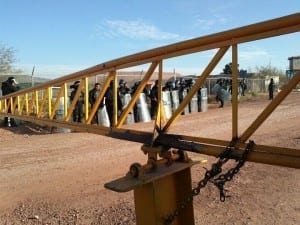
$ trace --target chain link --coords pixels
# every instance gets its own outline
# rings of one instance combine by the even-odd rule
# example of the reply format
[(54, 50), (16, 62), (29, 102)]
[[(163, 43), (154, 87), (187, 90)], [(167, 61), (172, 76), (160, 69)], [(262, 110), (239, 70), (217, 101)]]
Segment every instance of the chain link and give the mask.
[(226, 163), (229, 159), (230, 154), (232, 151), (232, 149), (236, 143), (237, 139), (233, 139), (230, 143), (223, 151), (219, 156), (219, 158), (217, 162), (213, 164), (212, 165), (211, 169), (209, 171), (207, 168), (203, 168), (206, 170), (204, 178), (200, 181), (198, 182), (197, 187), (193, 188), (191, 193), (180, 205), (177, 209), (175, 209), (173, 213), (168, 216), (165, 220), (165, 225), (171, 225), (175, 219), (175, 218), (179, 216), (182, 211), (187, 207), (187, 205), (191, 203), (194, 197), (200, 194), (200, 190), (205, 187), (210, 180), (214, 177), (222, 172), (222, 165)]
[(232, 180), (234, 176), (234, 175), (238, 173), (240, 169), (244, 164), (250, 151), (254, 148), (255, 144), (253, 141), (250, 141), (247, 145), (245, 150), (242, 155), (242, 156), (238, 161), (237, 165), (233, 168), (229, 169), (225, 174), (222, 174), (220, 175), (211, 182), (219, 189), (220, 193), (220, 201), (223, 202), (227, 199), (226, 198), (230, 197), (230, 195), (226, 195), (227, 190), (225, 189), (224, 188), (225, 183)]
[[(202, 180), (198, 182), (197, 187), (193, 188), (191, 193), (180, 205), (176, 210), (165, 219), (165, 225), (171, 225), (173, 222), (187, 206), (187, 205), (191, 203), (194, 197), (200, 194), (200, 190), (206, 186), (208, 182), (214, 183), (220, 191), (220, 199), (223, 203), (228, 196), (225, 195), (226, 190), (224, 188), (225, 182), (232, 180), (234, 175), (239, 172), (239, 170), (244, 164), (247, 158), (248, 154), (253, 148), (255, 144), (252, 140), (248, 143), (246, 148), (242, 156), (238, 161), (238, 163), (235, 167), (231, 169), (225, 174), (219, 175), (222, 172), (222, 167), (230, 158), (230, 156), (234, 147), (237, 142), (237, 139), (233, 139), (230, 143), (219, 156), (219, 158), (217, 162), (213, 164), (210, 170), (206, 170), (205, 176)], [(210, 180), (213, 178), (218, 175), (218, 177), (212, 181)]]

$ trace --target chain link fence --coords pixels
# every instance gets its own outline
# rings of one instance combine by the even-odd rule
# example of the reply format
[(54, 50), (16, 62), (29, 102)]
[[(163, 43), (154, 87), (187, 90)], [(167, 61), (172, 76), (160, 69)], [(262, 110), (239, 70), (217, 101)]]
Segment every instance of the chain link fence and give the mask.
[[(245, 94), (256, 93), (262, 93), (267, 92), (268, 88), (268, 85), (270, 81), (267, 79), (261, 79), (255, 78), (251, 79), (249, 78), (245, 78), (244, 81), (246, 85), (246, 87)], [(207, 87), (208, 91), (208, 95), (215, 95), (215, 93), (213, 93), (212, 89), (216, 83), (219, 79), (223, 80), (223, 84), (225, 89), (229, 92), (229, 91), (231, 87), (231, 79), (227, 77), (219, 77), (217, 78), (208, 78), (206, 81), (204, 86)], [(238, 87), (239, 95), (241, 92), (241, 85), (239, 85)], [(242, 80), (243, 79), (238, 79), (238, 83), (240, 84)]]

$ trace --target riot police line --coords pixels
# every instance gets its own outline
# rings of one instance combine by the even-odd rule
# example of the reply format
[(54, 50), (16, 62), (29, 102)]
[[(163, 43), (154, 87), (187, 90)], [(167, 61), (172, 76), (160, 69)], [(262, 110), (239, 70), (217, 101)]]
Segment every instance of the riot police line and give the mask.
[[(166, 82), (163, 87), (162, 96), (162, 101), (166, 118), (169, 119), (178, 107), (194, 84), (193, 80), (185, 81), (182, 77), (180, 80), (170, 81)], [(153, 92), (154, 88), (152, 87), (146, 87), (139, 96), (133, 108), (126, 118), (125, 124), (129, 124), (137, 122), (149, 122), (154, 119), (157, 110), (152, 107)], [(94, 119), (92, 123), (108, 127), (112, 125), (113, 104), (112, 97), (113, 96), (112, 91), (113, 86), (111, 85), (106, 92), (102, 101), (97, 111)], [(182, 113), (184, 115), (196, 112), (203, 112), (207, 111), (207, 88), (200, 88), (198, 92), (193, 96), (189, 104), (185, 108)], [(117, 115), (121, 115), (122, 109), (126, 108), (139, 85), (140, 81), (134, 83), (134, 84), (131, 88), (127, 87), (127, 83), (122, 79), (119, 81), (118, 94), (118, 107), (119, 111)], [(84, 114), (84, 93), (81, 91), (79, 98), (78, 98), (72, 113), (72, 122), (83, 122)], [(17, 83), (14, 77), (9, 77), (7, 81), (3, 82), (1, 89), (4, 96), (19, 90)], [(64, 102), (63, 97), (61, 97), (58, 108), (54, 118), (60, 120), (64, 118)], [(97, 89), (93, 88), (94, 91), (90, 90), (89, 93), (89, 103), (92, 107), (100, 93), (100, 88)], [(70, 87), (72, 90), (69, 99), (71, 103), (75, 96), (76, 91), (80, 84), (80, 81), (75, 81)], [(16, 123), (14, 119), (9, 117), (5, 117), (5, 126), (16, 126)], [(99, 82), (94, 85), (100, 87)]]
[[(163, 87), (162, 92), (162, 101), (166, 119), (169, 119), (178, 107), (194, 84), (193, 80), (186, 81), (182, 78), (179, 80), (167, 82)], [(156, 112), (155, 104), (153, 104), (154, 99), (157, 98), (157, 93), (155, 93), (155, 87), (157, 84), (157, 80), (156, 83), (153, 87), (146, 87), (139, 96), (133, 108), (128, 114), (124, 124), (131, 124), (137, 122), (149, 122), (155, 118)], [(108, 127), (112, 126), (113, 103), (112, 98), (113, 94), (112, 93), (113, 86), (111, 82), (110, 88), (108, 88), (92, 122), (93, 123)], [(119, 82), (118, 93), (118, 116), (122, 114), (122, 109), (126, 108), (140, 83), (141, 82), (135, 82), (131, 88), (127, 87), (127, 83), (122, 78)], [(200, 88), (198, 92), (193, 97), (190, 102), (185, 108), (182, 113), (184, 115), (191, 113), (207, 111), (207, 88)], [(100, 93), (99, 83), (96, 83), (94, 88), (89, 91), (89, 102), (92, 107)], [(79, 118), (83, 118), (83, 115), (75, 115), (78, 113), (83, 114), (83, 110), (75, 108), (78, 107), (83, 107), (83, 97), (77, 101), (82, 101), (76, 104), (73, 114), (73, 122), (80, 122)], [(77, 80), (71, 87), (74, 89), (71, 93), (76, 92), (76, 89), (79, 84)], [(71, 94), (72, 97), (75, 94)]]

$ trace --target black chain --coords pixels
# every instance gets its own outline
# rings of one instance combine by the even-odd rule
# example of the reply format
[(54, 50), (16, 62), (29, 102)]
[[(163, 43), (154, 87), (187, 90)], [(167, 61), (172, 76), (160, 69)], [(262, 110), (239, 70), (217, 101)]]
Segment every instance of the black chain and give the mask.
[(243, 152), (242, 156), (238, 161), (237, 165), (233, 168), (229, 169), (225, 174), (222, 174), (220, 175), (211, 182), (219, 189), (220, 193), (220, 201), (223, 202), (227, 199), (225, 198), (231, 197), (228, 195), (226, 195), (227, 190), (225, 189), (224, 188), (225, 183), (232, 180), (235, 174), (237, 174), (246, 161), (248, 155), (250, 151), (254, 148), (255, 144), (253, 141), (249, 141), (244, 152)]
[(230, 143), (219, 156), (219, 160), (216, 163), (212, 164), (212, 166), (211, 170), (207, 170), (205, 167), (206, 171), (204, 178), (204, 179), (198, 182), (197, 187), (193, 188), (191, 193), (180, 205), (177, 209), (175, 209), (173, 213), (168, 216), (165, 220), (165, 225), (171, 225), (176, 217), (178, 217), (180, 214), (187, 206), (193, 199), (193, 197), (199, 195), (202, 188), (204, 188), (211, 179), (222, 172), (222, 167), (228, 160), (233, 148), (235, 145), (237, 141), (237, 139), (233, 139)]
[(212, 181), (211, 179), (222, 172), (222, 167), (230, 158), (233, 149), (238, 139), (233, 139), (230, 143), (219, 156), (219, 160), (213, 164), (211, 170), (207, 170), (205, 167), (206, 171), (204, 178), (199, 183), (198, 181), (197, 187), (193, 188), (191, 193), (172, 214), (168, 216), (165, 220), (165, 225), (171, 225), (173, 222), (193, 199), (193, 197), (200, 194), (200, 190), (206, 186), (210, 180), (219, 189), (220, 193), (220, 201), (224, 202), (228, 196), (224, 193), (228, 190), (225, 190), (224, 187), (225, 183), (232, 180), (234, 175), (238, 173), (240, 169), (244, 164), (250, 151), (254, 148), (255, 144), (253, 141), (249, 141), (244, 152), (243, 152), (242, 156), (238, 161), (237, 165), (233, 168), (229, 169), (227, 173), (220, 175)]

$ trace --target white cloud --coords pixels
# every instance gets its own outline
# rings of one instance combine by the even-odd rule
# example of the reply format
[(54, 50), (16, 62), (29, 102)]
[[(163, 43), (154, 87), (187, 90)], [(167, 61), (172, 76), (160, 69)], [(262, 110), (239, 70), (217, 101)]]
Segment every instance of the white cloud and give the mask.
[(107, 20), (103, 22), (102, 26), (100, 26), (98, 32), (101, 32), (102, 35), (119, 36), (128, 37), (134, 39), (142, 39), (163, 40), (178, 39), (180, 35), (176, 34), (162, 31), (154, 25), (146, 23), (142, 21), (137, 20), (137, 21), (112, 20), (111, 20)]

